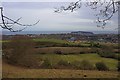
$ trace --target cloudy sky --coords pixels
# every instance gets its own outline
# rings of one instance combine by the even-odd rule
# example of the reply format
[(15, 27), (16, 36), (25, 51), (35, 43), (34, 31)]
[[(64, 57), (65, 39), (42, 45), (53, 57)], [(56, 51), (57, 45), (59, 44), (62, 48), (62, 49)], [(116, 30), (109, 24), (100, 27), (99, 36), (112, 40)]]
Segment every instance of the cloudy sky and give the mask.
[[(88, 7), (81, 6), (83, 7), (73, 12), (69, 12), (56, 13), (54, 12), (55, 8), (57, 8), (63, 5), (64, 6), (66, 6), (70, 3), (66, 2), (3, 2), (2, 5), (4, 8), (4, 14), (8, 16), (10, 18), (16, 20), (21, 17), (23, 18), (18, 22), (25, 24), (32, 24), (40, 20), (40, 21), (37, 25), (26, 28), (25, 31), (80, 31), (78, 30), (83, 31), (115, 31), (115, 27), (116, 28), (118, 27), (117, 18), (117, 14), (115, 14), (113, 18), (110, 20), (106, 26), (106, 28), (104, 29), (96, 27), (96, 23), (94, 22), (96, 19), (97, 18), (93, 15), (98, 12), (92, 10)], [(14, 25), (14, 28), (18, 29), (19, 27), (21, 28), (23, 28), (17, 25)]]

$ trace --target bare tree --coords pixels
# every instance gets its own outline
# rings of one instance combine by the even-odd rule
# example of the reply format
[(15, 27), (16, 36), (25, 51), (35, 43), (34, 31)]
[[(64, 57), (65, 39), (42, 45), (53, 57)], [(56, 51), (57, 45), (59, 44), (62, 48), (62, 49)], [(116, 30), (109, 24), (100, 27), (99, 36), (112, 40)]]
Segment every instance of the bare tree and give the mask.
[[(21, 17), (16, 20), (14, 20), (8, 17), (3, 14), (3, 7), (0, 7), (1, 17), (2, 23), (0, 23), (0, 27), (4, 29), (6, 29), (12, 32), (19, 32), (25, 29), (29, 26), (33, 26), (37, 24), (39, 21), (39, 19), (36, 23), (32, 24), (23, 24), (18, 22), (21, 20)], [(12, 27), (16, 24), (19, 26), (23, 26), (24, 28), (16, 30)]]
[[(120, 1), (112, 0), (86, 0), (86, 4), (85, 5), (86, 7), (90, 7), (93, 11), (94, 10), (99, 12), (94, 15), (98, 18), (97, 19), (95, 22), (97, 23), (97, 27), (100, 27), (105, 28), (105, 26), (108, 21), (109, 20), (113, 17), (116, 12), (118, 12), (118, 6), (120, 5)], [(68, 6), (64, 7), (66, 6), (62, 6), (59, 8), (57, 8), (56, 7), (55, 12), (61, 13), (59, 12), (66, 11), (71, 11), (72, 12), (81, 8), (82, 4), (82, 0), (79, 0), (75, 2), (71, 2)]]

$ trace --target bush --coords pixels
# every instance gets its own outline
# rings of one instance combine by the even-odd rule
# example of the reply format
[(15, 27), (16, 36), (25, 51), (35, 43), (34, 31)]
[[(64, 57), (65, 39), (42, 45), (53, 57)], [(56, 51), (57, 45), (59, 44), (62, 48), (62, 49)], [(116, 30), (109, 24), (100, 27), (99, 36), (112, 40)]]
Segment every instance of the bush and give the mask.
[(85, 70), (92, 70), (96, 68), (90, 63), (90, 62), (86, 60), (81, 60), (83, 61), (75, 61), (72, 63), (74, 67), (75, 68)]
[(114, 58), (120, 61), (120, 55), (118, 54), (116, 54)]
[(109, 52), (110, 53), (104, 52), (99, 52), (101, 53), (97, 53), (102, 57), (109, 58), (114, 58), (115, 57), (115, 53)]
[(118, 61), (118, 66), (117, 66), (119, 73), (120, 71), (120, 61)]
[(95, 64), (97, 69), (100, 71), (108, 71), (110, 69), (105, 65), (106, 64), (102, 62), (98, 62)]
[(86, 60), (82, 60), (80, 65), (80, 69), (87, 70), (91, 70), (95, 69), (93, 65), (88, 61)]
[(67, 61), (61, 60), (55, 65), (55, 68), (61, 69), (65, 69), (72, 68), (71, 64)]
[(34, 47), (34, 43), (32, 39), (27, 36), (18, 35), (14, 35), (16, 36), (13, 36), (9, 43), (9, 48), (5, 49), (8, 50), (4, 52), (4, 54), (5, 52), (4, 57), (8, 63), (15, 65), (22, 66), (30, 68), (38, 68), (39, 66), (40, 58), (39, 61), (33, 53), (35, 53)]
[(53, 66), (49, 59), (45, 59), (43, 63), (41, 65), (42, 68), (49, 68), (49, 69), (53, 68)]
[[(25, 36), (14, 36), (10, 42), (10, 47), (12, 50), (10, 54), (9, 55), (9, 60), (8, 61), (13, 64), (25, 63), (23, 62), (25, 61), (21, 62), (19, 61), (23, 61), (22, 60), (25, 56), (29, 57), (26, 55), (30, 55), (29, 52), (30, 54), (33, 47), (34, 47), (34, 43), (29, 37)], [(29, 58), (25, 58), (28, 59), (29, 61)]]
[(60, 60), (58, 63), (58, 65), (66, 66), (70, 66), (70, 63), (68, 61)]
[(38, 60), (35, 56), (30, 53), (28, 54), (30, 55), (25, 54), (27, 55), (24, 55), (21, 59), (17, 60), (17, 63), (18, 65), (30, 68), (39, 68), (39, 63), (37, 63), (43, 60), (41, 59)]
[(82, 51), (78, 52), (81, 54), (85, 54), (87, 52)]
[(104, 44), (100, 50), (98, 50), (98, 54), (102, 57), (109, 58), (114, 58), (115, 56), (114, 50), (113, 47), (105, 45)]
[(101, 48), (101, 45), (98, 43), (91, 42), (90, 45), (90, 47), (94, 47)]
[(117, 58), (120, 62), (120, 55), (117, 55)]
[(80, 67), (81, 62), (79, 61), (74, 61), (73, 63), (72, 61), (72, 66), (77, 69), (81, 68)]
[(54, 53), (57, 54), (62, 54), (64, 53), (60, 50), (55, 50)]
[(64, 44), (63, 42), (62, 47), (69, 47), (69, 44), (65, 43)]
[(7, 49), (9, 49), (9, 42), (2, 42), (2, 50)]

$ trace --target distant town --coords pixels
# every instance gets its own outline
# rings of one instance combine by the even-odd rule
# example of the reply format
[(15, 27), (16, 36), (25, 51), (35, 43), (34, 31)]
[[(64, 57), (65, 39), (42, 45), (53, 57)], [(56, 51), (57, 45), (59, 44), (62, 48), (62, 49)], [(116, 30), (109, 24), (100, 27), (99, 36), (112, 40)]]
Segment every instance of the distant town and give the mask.
[[(51, 34), (15, 34), (17, 35), (21, 35), (28, 36), (32, 38), (52, 38), (64, 40), (75, 42), (91, 41), (93, 41), (105, 42), (118, 43), (118, 39), (119, 35), (117, 34), (94, 34), (93, 32), (81, 31), (74, 31), (69, 33), (65, 33)], [(2, 37), (3, 40), (10, 40), (8, 39), (13, 38), (11, 37), (16, 35), (7, 35), (3, 34)]]

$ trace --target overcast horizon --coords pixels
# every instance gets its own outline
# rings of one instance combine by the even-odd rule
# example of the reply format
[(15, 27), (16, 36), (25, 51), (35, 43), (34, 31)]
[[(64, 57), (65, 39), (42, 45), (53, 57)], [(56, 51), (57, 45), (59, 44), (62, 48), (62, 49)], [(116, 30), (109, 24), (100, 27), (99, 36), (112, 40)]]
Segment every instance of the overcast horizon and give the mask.
[[(66, 2), (3, 2), (2, 5), (4, 8), (4, 14), (8, 16), (10, 18), (16, 20), (21, 17), (23, 18), (20, 21), (20, 23), (27, 24), (32, 24), (40, 20), (40, 21), (37, 25), (26, 28), (24, 31), (119, 31), (114, 29), (118, 28), (117, 12), (107, 24), (105, 28), (106, 29), (99, 28), (97, 27), (95, 22), (96, 18), (94, 15), (95, 13), (96, 12), (92, 10), (88, 7), (86, 7), (82, 6), (80, 9), (73, 12), (68, 12), (56, 13), (54, 12), (55, 8), (57, 8), (63, 5), (64, 6), (68, 5), (70, 3)], [(18, 29), (19, 27), (21, 28), (23, 28), (17, 25), (13, 25), (15, 26), (13, 27)], [(7, 30), (2, 30), (5, 31)]]

